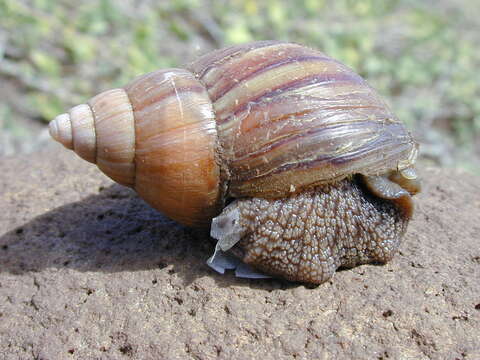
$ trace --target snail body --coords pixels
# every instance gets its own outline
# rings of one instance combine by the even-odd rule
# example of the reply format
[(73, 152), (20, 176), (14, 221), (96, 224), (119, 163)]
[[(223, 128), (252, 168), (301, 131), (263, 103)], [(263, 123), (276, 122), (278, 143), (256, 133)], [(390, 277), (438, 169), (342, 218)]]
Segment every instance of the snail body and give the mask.
[[(57, 117), (49, 124), (52, 137), (88, 161), (95, 163), (107, 175), (119, 183), (134, 188), (145, 201), (168, 216), (188, 226), (212, 226), (212, 236), (218, 240), (217, 249), (231, 252), (256, 268), (292, 280), (320, 283), (328, 279), (339, 265), (348, 266), (375, 261), (387, 261), (394, 253), (413, 213), (412, 195), (421, 190), (414, 168), (418, 146), (406, 129), (369, 85), (349, 68), (322, 53), (297, 44), (272, 41), (263, 41), (217, 50), (200, 58), (185, 69), (159, 70), (139, 77), (123, 88), (109, 90)], [(321, 242), (330, 238), (329, 251)], [(388, 255), (379, 255), (386, 246)], [(310, 219), (312, 212), (319, 216)], [(358, 241), (362, 245), (350, 247)]]

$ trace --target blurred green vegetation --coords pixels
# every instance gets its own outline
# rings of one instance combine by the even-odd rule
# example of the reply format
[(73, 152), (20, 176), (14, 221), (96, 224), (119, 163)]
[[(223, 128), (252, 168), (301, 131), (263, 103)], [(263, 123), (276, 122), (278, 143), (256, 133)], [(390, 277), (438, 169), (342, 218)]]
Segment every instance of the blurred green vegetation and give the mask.
[(425, 156), (442, 165), (455, 165), (456, 161), (471, 167), (471, 154), (480, 153), (480, 71), (480, 22), (480, 2), (467, 0), (434, 1), (392, 0), (306, 0), (289, 1), (225, 0), (121, 1), (107, 0), (78, 2), (63, 0), (0, 0), (0, 81), (8, 81), (23, 99), (20, 106), (7, 102), (3, 96), (3, 113), (45, 121), (102, 90), (124, 84), (139, 74), (163, 67), (177, 67), (212, 49), (230, 44), (262, 39), (290, 40), (317, 48), (349, 65), (367, 79), (385, 97), (399, 117), (405, 121), (425, 145), (422, 150)]

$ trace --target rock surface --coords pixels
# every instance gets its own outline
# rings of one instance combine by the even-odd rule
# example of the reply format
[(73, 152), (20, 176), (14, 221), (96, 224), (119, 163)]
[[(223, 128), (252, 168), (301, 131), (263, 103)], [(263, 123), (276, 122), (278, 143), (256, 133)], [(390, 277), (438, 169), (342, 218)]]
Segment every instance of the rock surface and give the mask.
[(424, 179), (424, 192), (416, 197), (417, 211), (399, 252), (392, 262), (384, 266), (367, 265), (336, 273), (332, 281), (313, 288), (272, 279), (248, 280), (217, 274), (204, 263), (214, 249), (206, 234), (180, 226), (151, 209), (130, 190), (113, 184), (94, 167), (59, 147), (53, 147), (33, 156), (0, 159), (0, 342), (2, 358), (9, 359), (255, 359), (480, 359), (480, 178), (440, 169), (427, 169), (421, 172)]

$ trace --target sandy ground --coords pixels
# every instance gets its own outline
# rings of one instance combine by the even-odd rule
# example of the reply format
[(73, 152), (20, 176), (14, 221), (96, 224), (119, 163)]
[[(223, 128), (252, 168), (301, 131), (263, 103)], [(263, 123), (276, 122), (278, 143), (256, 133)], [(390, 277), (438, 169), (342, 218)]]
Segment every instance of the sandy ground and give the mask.
[(416, 198), (417, 210), (400, 250), (392, 262), (384, 266), (367, 265), (336, 273), (332, 281), (313, 288), (276, 280), (248, 280), (235, 278), (232, 274), (219, 275), (204, 265), (213, 248), (205, 233), (183, 227), (152, 210), (131, 191), (111, 182), (96, 169), (57, 146), (35, 154), (0, 159), (0, 346), (2, 359), (254, 359), (480, 359), (480, 178), (437, 168), (421, 169), (426, 190)]

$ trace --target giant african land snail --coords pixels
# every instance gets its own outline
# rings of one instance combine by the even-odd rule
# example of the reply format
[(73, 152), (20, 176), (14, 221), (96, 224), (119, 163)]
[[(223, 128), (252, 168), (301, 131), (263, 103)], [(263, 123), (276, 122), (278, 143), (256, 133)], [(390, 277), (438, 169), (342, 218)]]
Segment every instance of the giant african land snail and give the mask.
[(215, 51), (200, 58), (186, 69), (159, 70), (137, 78), (123, 88), (106, 91), (54, 119), (49, 125), (52, 137), (85, 159), (96, 164), (106, 174), (118, 183), (133, 187), (145, 201), (168, 216), (188, 226), (212, 226), (211, 235), (218, 240), (217, 249), (228, 251), (259, 270), (291, 280), (318, 283), (327, 281), (339, 266), (349, 267), (364, 263), (388, 261), (396, 251), (413, 212), (412, 195), (421, 190), (413, 167), (418, 147), (403, 125), (365, 81), (347, 67), (319, 52), (300, 45), (273, 41), (261, 41)]

